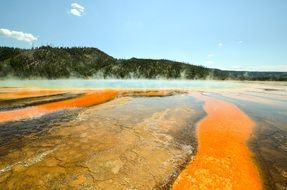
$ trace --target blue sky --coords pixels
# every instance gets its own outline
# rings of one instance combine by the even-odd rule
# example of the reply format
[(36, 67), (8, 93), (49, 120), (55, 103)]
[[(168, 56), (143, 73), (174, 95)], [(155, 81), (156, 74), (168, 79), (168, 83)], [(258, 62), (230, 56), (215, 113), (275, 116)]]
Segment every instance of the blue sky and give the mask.
[(234, 70), (287, 71), (287, 0), (281, 0), (120, 0), (36, 0), (9, 0), (0, 2), (0, 45), (28, 48), (32, 46), (48, 45), (57, 46), (87, 46), (96, 47), (117, 58), (129, 58), (133, 57), (148, 58), (165, 58), (214, 68)]

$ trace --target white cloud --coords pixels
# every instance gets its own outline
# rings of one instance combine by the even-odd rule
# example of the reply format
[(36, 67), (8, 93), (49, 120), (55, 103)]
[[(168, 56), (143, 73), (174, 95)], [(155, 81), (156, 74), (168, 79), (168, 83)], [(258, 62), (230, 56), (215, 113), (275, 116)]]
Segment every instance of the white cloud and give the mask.
[(76, 9), (71, 9), (70, 12), (72, 15), (77, 16), (82, 16), (82, 13)]
[(71, 6), (73, 8), (81, 10), (79, 11), (84, 11), (85, 9), (83, 6), (77, 3), (72, 3)]
[(77, 3), (72, 3), (71, 6), (70, 13), (75, 16), (80, 16), (78, 17), (82, 16), (85, 10), (85, 8), (81, 5)]
[(31, 43), (38, 40), (38, 38), (33, 35), (33, 34), (21, 32), (22, 31), (15, 31), (7, 29), (1, 28), (0, 29), (0, 36), (4, 36), (10, 38), (17, 39), (15, 40), (23, 41)]
[(207, 57), (213, 57), (215, 55), (213, 54), (208, 54)]
[(238, 44), (242, 44), (244, 42), (242, 41), (237, 41)]
[(221, 43), (218, 43), (218, 46), (221, 47), (223, 46), (223, 43), (219, 42)]

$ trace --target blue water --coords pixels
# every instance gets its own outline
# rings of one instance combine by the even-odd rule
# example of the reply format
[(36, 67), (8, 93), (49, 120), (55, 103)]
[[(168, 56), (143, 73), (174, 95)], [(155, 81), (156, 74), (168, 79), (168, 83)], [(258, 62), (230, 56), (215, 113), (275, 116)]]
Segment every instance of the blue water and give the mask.
[(225, 81), (217, 81), (195, 80), (93, 80), (70, 79), (64, 80), (4, 80), (0, 81), (0, 87), (29, 87), (52, 88), (186, 88), (193, 89), (212, 88), (216, 89), (229, 88), (237, 88), (241, 86), (241, 84), (237, 82)]

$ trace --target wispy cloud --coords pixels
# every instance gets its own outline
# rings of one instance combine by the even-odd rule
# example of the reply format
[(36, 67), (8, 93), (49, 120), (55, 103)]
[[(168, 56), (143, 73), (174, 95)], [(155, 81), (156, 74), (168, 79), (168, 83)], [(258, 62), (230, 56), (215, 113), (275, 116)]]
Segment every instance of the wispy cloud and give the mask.
[(77, 3), (72, 3), (71, 6), (70, 13), (75, 16), (80, 16), (78, 17), (82, 16), (85, 11), (85, 8), (81, 5)]
[(247, 70), (254, 71), (267, 71), (282, 72), (287, 72), (287, 64), (279, 64), (277, 65), (259, 65), (255, 67), (251, 67), (247, 68)]
[(244, 42), (240, 40), (241, 41), (237, 41), (237, 44), (242, 44)]
[(205, 62), (206, 64), (210, 65), (214, 64), (214, 61), (209, 60)]
[(34, 42), (32, 41), (37, 41), (38, 39), (38, 38), (34, 36), (35, 35), (29, 33), (25, 33), (21, 31), (17, 31), (1, 28), (0, 29), (0, 36), (4, 36), (6, 37), (15, 39), (20, 41), (24, 41), (30, 43)]
[(221, 42), (219, 42), (218, 45), (220, 47), (222, 47), (224, 44)]
[(234, 65), (236, 66), (232, 66), (231, 69), (232, 70), (236, 70), (239, 71), (244, 69), (239, 65)]
[(209, 57), (214, 57), (214, 54), (211, 53), (206, 56), (208, 57), (211, 58)]

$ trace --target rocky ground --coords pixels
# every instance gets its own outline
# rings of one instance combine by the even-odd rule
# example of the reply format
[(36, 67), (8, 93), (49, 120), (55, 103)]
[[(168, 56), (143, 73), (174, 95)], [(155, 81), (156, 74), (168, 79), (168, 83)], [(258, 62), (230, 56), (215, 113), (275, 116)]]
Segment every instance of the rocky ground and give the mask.
[(287, 110), (287, 92), (285, 83), (272, 84), (244, 83), (240, 88), (230, 89), (164, 90), (134, 90), (130, 89), (95, 92), (82, 90), (31, 90), (15, 88), (0, 88), (0, 189), (170, 189), (188, 163), (192, 163), (198, 147), (197, 123), (207, 116), (203, 109), (205, 101), (196, 98), (195, 94), (225, 101), (233, 104), (254, 121), (255, 126), (246, 146), (251, 150), (254, 156), (254, 161), (260, 172), (264, 188), (284, 190), (287, 186), (287, 130), (286, 126)]
[(195, 154), (196, 148), (195, 127), (198, 120), (203, 117), (204, 112), (200, 111), (202, 103), (187, 95), (176, 95), (165, 97), (123, 97), (107, 103), (81, 110), (72, 110), (53, 113), (38, 118), (1, 124), (0, 133), (4, 137), (1, 144), (0, 181), (0, 187), (7, 189), (126, 189), (167, 189), (186, 163)]

